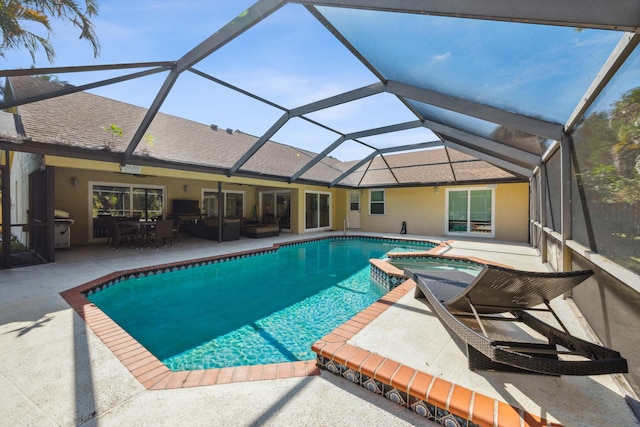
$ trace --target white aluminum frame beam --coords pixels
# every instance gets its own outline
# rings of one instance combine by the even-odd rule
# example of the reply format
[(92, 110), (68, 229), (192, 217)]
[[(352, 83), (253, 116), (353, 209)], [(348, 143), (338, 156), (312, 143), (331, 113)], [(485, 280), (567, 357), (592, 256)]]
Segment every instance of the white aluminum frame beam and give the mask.
[(566, 133), (571, 133), (579, 122), (584, 114), (617, 72), (626, 60), (640, 43), (640, 34), (628, 33), (623, 36), (598, 74), (593, 80), (591, 84), (565, 125)]
[[(100, 81), (79, 86), (66, 85), (62, 89), (52, 92), (45, 93), (12, 101), (0, 103), (0, 109), (4, 109), (27, 104), (79, 92), (117, 83), (142, 77), (166, 71), (171, 69), (172, 65), (170, 64), (148, 70), (124, 75)], [(35, 74), (40, 74), (39, 69), (29, 69)]]
[(297, 172), (290, 177), (290, 183), (296, 180), (340, 145), (347, 140), (353, 140), (360, 138), (394, 132), (422, 127), (422, 122), (418, 120), (414, 121), (408, 122), (383, 127), (356, 132), (344, 135), (340, 137)]
[(585, 4), (584, 0), (534, 0), (513, 2), (508, 0), (389, 0), (294, 0), (290, 2), (313, 6), (328, 6), (431, 15), (539, 24), (585, 28), (596, 28), (635, 31), (640, 27), (640, 3), (636, 0), (594, 0)]
[(443, 144), (439, 139), (438, 141), (413, 144), (376, 150), (354, 165), (329, 184), (329, 187), (333, 187), (338, 183), (372, 159), (378, 155), (401, 151), (406, 151), (424, 149), (437, 146), (442, 146)]
[(165, 80), (131, 140), (122, 157), (121, 164), (125, 166), (150, 125), (179, 76), (182, 72), (217, 50), (286, 4), (286, 0), (260, 0), (204, 41), (188, 52), (176, 62), (176, 66)]
[(525, 177), (530, 178), (533, 174), (533, 169), (528, 169), (523, 167), (498, 158), (488, 154), (447, 139), (445, 138), (442, 143), (445, 147), (454, 149), (461, 152), (477, 158), (509, 172)]
[(229, 170), (228, 177), (234, 174), (284, 125), (289, 119), (342, 104), (384, 92), (384, 84), (380, 83), (370, 85), (317, 101), (301, 106), (295, 108), (285, 113), (261, 138), (248, 150), (240, 158)]
[(516, 163), (520, 163), (529, 166), (533, 169), (543, 163), (540, 156), (488, 139), (459, 130), (442, 124), (427, 120), (424, 120), (423, 125), (439, 135), (445, 139), (456, 140), (472, 146), (470, 148), (487, 154), (496, 153), (511, 159)]
[(555, 140), (560, 140), (565, 131), (562, 124), (550, 122), (511, 112), (469, 100), (444, 94), (394, 81), (387, 81), (387, 91), (397, 96), (410, 99), (467, 115), (520, 130), (532, 134)]

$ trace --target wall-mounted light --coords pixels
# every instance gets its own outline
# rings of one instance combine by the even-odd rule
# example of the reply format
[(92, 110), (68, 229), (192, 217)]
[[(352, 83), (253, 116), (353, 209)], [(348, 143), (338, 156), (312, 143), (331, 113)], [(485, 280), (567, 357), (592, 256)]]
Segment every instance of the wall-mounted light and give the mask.
[(79, 178), (74, 176), (70, 179), (72, 187), (78, 187), (79, 183)]
[(434, 192), (435, 194), (439, 194), (439, 187), (437, 186), (434, 187)]
[(185, 184), (183, 187), (183, 189), (185, 193), (189, 191), (189, 186)]

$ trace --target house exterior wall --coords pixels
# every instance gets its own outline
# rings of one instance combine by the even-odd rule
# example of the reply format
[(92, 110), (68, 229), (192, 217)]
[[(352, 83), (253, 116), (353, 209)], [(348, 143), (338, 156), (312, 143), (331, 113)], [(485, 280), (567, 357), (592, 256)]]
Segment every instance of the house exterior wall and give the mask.
[[(71, 230), (71, 245), (83, 245), (97, 243), (90, 237), (92, 216), (92, 207), (90, 189), (91, 183), (99, 182), (161, 186), (166, 187), (165, 202), (168, 216), (172, 214), (171, 200), (176, 199), (186, 199), (202, 201), (202, 189), (217, 190), (218, 182), (222, 182), (222, 190), (245, 191), (245, 216), (251, 216), (253, 207), (259, 204), (259, 191), (284, 190), (292, 190), (292, 234), (304, 233), (304, 190), (332, 192), (332, 203), (336, 203), (335, 190), (329, 190), (325, 187), (293, 184), (283, 184), (279, 187), (273, 182), (248, 178), (226, 177), (227, 176), (157, 168), (143, 167), (139, 175), (123, 174), (119, 172), (119, 165), (110, 163), (48, 156), (45, 159), (47, 165), (55, 167), (55, 208), (67, 211), (75, 221)], [(72, 178), (78, 178), (78, 185), (73, 187)], [(184, 185), (188, 185), (188, 191), (185, 191)], [(335, 225), (335, 210), (333, 219)]]
[[(361, 230), (366, 231), (393, 233), (400, 233), (403, 221), (407, 226), (407, 234), (430, 236), (445, 236), (446, 224), (446, 188), (465, 188), (476, 189), (487, 188), (486, 184), (460, 187), (418, 187), (385, 189), (385, 215), (370, 215), (370, 190), (361, 190)], [(529, 230), (528, 183), (512, 183), (495, 185), (495, 239), (509, 241), (528, 242)], [(342, 209), (342, 216), (346, 215), (346, 204)], [(346, 196), (341, 197), (346, 200)]]
[[(202, 189), (216, 189), (220, 180), (223, 190), (235, 190), (244, 191), (246, 195), (245, 215), (250, 216), (253, 207), (259, 203), (258, 195), (260, 191), (288, 189), (292, 191), (292, 234), (304, 234), (305, 220), (304, 203), (306, 190), (331, 193), (332, 229), (342, 231), (344, 219), (347, 213), (347, 190), (317, 186), (275, 183), (261, 180), (147, 167), (143, 167), (140, 175), (120, 174), (117, 165), (104, 162), (88, 161), (55, 157), (46, 157), (47, 165), (56, 165), (55, 190), (55, 207), (69, 212), (75, 222), (72, 228), (71, 239), (72, 245), (90, 244), (91, 203), (90, 182), (102, 182), (165, 186), (167, 214), (171, 215), (171, 201), (176, 198), (202, 200)], [(370, 190), (361, 190), (361, 231), (400, 233), (403, 221), (407, 223), (407, 234), (426, 236), (445, 236), (446, 189), (463, 187), (412, 187), (385, 189), (385, 215), (371, 215), (369, 211)], [(495, 185), (495, 239), (509, 241), (528, 242), (528, 183), (515, 183)], [(75, 176), (80, 183), (75, 187), (70, 183)], [(488, 188), (484, 184), (465, 188)], [(188, 192), (183, 188), (188, 184)]]

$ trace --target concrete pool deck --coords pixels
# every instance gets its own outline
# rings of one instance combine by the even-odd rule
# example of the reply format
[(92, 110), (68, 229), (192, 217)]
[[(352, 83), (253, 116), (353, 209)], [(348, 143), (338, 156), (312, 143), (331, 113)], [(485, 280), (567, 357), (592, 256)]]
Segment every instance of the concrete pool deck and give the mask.
[[(103, 247), (88, 247), (56, 252), (56, 263), (32, 267), (0, 271), (0, 356), (3, 362), (0, 371), (0, 425), (210, 425), (215, 424), (238, 425), (430, 425), (424, 418), (386, 399), (325, 371), (318, 375), (269, 380), (240, 382), (166, 390), (147, 390), (62, 298), (59, 293), (116, 271), (267, 247), (275, 243), (321, 236), (317, 234), (306, 236), (282, 234), (276, 238), (247, 239), (219, 244), (210, 241), (185, 239), (174, 248), (114, 251)], [(426, 304), (408, 293), (355, 334), (348, 342), (403, 364), (523, 409), (539, 417), (569, 425), (640, 425), (627, 405), (620, 389), (611, 376), (551, 378), (525, 375), (469, 372), (462, 349), (430, 313)], [(525, 269), (545, 270), (535, 252), (528, 246), (483, 241), (454, 241), (443, 251), (455, 255), (473, 256)], [(582, 326), (569, 304), (559, 302), (563, 319), (575, 318), (569, 329)]]

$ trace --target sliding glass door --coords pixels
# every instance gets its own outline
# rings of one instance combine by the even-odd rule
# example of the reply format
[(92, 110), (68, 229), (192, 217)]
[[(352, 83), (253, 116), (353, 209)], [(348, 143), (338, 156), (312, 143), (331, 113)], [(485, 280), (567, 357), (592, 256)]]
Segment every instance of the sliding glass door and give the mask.
[(447, 192), (447, 223), (446, 234), (463, 234), (482, 235), (488, 237), (494, 237), (495, 233), (494, 220), (494, 194), (493, 189), (477, 189), (457, 190), (449, 189)]
[(285, 191), (278, 191), (260, 192), (260, 210), (263, 216), (263, 223), (264, 221), (264, 215), (268, 215), (272, 214), (279, 218), (279, 225), (282, 230), (291, 230), (291, 193), (290, 189)]
[[(222, 193), (223, 203), (222, 207), (224, 216), (226, 218), (241, 218), (245, 216), (245, 192), (241, 191), (230, 191), (224, 190)], [(217, 190), (211, 190), (205, 189), (203, 192), (203, 216), (208, 217), (216, 217), (218, 213), (218, 194)]]
[(331, 229), (331, 193), (311, 192), (305, 192), (305, 230), (326, 230)]

